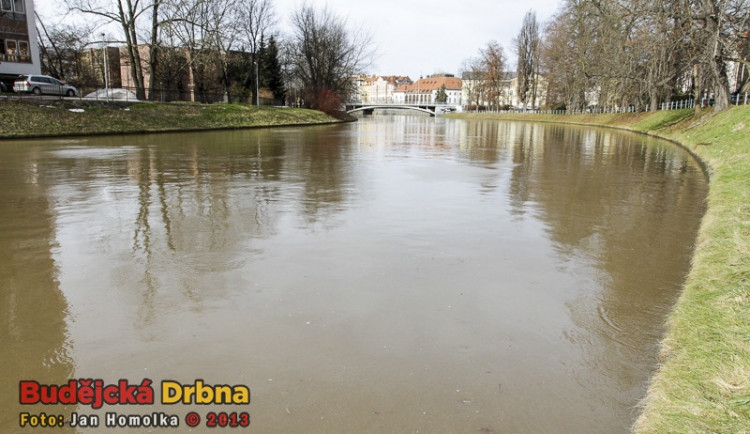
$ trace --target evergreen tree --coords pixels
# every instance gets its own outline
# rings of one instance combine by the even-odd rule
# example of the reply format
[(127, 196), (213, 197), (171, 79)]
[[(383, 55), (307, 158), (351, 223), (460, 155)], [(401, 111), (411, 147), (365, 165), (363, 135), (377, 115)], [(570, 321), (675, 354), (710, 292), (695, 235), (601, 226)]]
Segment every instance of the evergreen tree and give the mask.
[(279, 60), (279, 53), (275, 39), (272, 35), (268, 41), (268, 46), (264, 45), (263, 39), (261, 39), (262, 55), (260, 52), (261, 66), (261, 71), (260, 73), (262, 86), (269, 89), (273, 94), (276, 99), (283, 99), (286, 93), (283, 78), (281, 64)]
[(443, 84), (438, 91), (436, 97), (436, 102), (440, 103), (444, 103), (447, 102), (447, 98), (448, 98), (445, 84)]
[(255, 101), (257, 97), (255, 94), (255, 78), (256, 71), (258, 72), (257, 83), (260, 88), (268, 88), (266, 81), (267, 74), (265, 72), (265, 65), (267, 61), (267, 49), (264, 37), (262, 34), (258, 45), (257, 52), (254, 57), (254, 61), (258, 62), (257, 69), (254, 66), (252, 74), (253, 79), (253, 101)]

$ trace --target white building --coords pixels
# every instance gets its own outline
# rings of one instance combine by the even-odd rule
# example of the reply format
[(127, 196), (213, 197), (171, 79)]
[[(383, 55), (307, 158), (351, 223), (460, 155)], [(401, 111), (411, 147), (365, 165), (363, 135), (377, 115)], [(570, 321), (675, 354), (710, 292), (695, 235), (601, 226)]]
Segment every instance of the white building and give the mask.
[(41, 74), (41, 67), (33, 0), (0, 0), (0, 80), (12, 85), (12, 81), (19, 75), (34, 74)]
[(436, 74), (426, 78), (423, 78), (412, 84), (399, 87), (394, 93), (394, 102), (398, 103), (413, 104), (434, 104), (437, 100), (438, 94), (442, 88), (445, 90), (447, 98), (444, 104), (460, 106), (462, 103), (462, 79), (448, 74)]
[(386, 104), (394, 102), (394, 93), (399, 87), (413, 83), (409, 77), (399, 76), (374, 76), (360, 75), (352, 78), (355, 89), (352, 96), (352, 100), (364, 103), (384, 103)]
[(463, 78), (463, 100), (465, 105), (474, 107), (478, 106), (487, 107), (492, 106), (489, 95), (497, 95), (498, 98), (497, 105), (508, 107), (512, 109), (538, 109), (546, 104), (547, 94), (547, 82), (545, 78), (541, 76), (537, 76), (537, 83), (536, 96), (534, 102), (528, 101), (525, 108), (519, 99), (517, 90), (518, 82), (517, 74), (514, 72), (505, 72), (506, 79), (501, 81), (499, 85), (499, 89), (487, 89), (488, 84), (482, 78), (482, 73), (465, 72)]

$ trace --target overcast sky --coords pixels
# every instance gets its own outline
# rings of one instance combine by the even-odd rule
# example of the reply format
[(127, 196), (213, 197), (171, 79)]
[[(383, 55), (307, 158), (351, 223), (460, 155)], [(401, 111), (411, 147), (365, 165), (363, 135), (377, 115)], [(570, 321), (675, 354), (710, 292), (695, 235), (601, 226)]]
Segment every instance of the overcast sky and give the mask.
[[(511, 42), (518, 32), (525, 14), (528, 10), (534, 10), (540, 23), (547, 21), (557, 9), (561, 0), (473, 0), (464, 2), (459, 0), (313, 0), (312, 5), (326, 5), (338, 15), (347, 19), (351, 27), (362, 27), (372, 35), (377, 53), (368, 72), (380, 75), (408, 75), (413, 79), (439, 72), (457, 73), (464, 59), (476, 56), (479, 49), (492, 40), (497, 40), (503, 47), (510, 63), (515, 64), (515, 54), (512, 49)], [(35, 0), (36, 10), (48, 25), (59, 21), (63, 11), (58, 0)], [(280, 31), (287, 29), (290, 14), (301, 4), (301, 0), (274, 0), (275, 8), (280, 20)]]

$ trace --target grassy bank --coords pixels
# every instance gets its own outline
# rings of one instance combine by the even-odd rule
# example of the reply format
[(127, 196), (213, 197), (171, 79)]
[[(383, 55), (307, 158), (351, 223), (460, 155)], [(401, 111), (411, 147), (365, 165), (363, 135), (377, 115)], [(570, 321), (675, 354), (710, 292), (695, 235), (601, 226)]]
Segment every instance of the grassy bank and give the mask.
[(651, 114), (587, 115), (471, 115), (459, 114), (454, 117), (488, 117), (503, 119), (536, 120), (620, 127), (669, 138), (686, 146), (707, 165), (711, 174), (708, 208), (701, 225), (691, 268), (682, 293), (668, 320), (668, 331), (662, 343), (660, 369), (652, 379), (642, 412), (633, 430), (640, 433), (692, 432), (750, 433), (750, 107), (744, 106), (715, 114), (708, 112), (697, 114), (692, 110), (668, 111)]
[(34, 100), (22, 101), (0, 101), (0, 137), (7, 138), (132, 133), (256, 127), (266, 126), (327, 123), (337, 120), (321, 112), (303, 109), (231, 104), (215, 104), (207, 105), (191, 103), (163, 104), (150, 103), (118, 104), (72, 102), (55, 100), (47, 101)]

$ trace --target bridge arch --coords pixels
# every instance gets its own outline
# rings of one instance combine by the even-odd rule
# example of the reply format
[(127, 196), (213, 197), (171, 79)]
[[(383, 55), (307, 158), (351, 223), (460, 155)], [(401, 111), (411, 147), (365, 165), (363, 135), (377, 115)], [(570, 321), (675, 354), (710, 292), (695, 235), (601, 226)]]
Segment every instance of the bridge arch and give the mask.
[(365, 105), (361, 106), (351, 109), (347, 110), (347, 113), (353, 113), (358, 111), (362, 111), (380, 109), (396, 109), (413, 110), (429, 114), (432, 116), (436, 115), (434, 111), (424, 108), (416, 106), (402, 105), (392, 105)]

